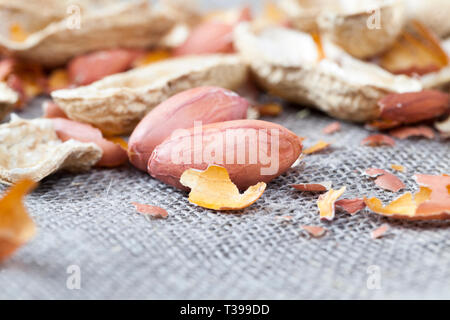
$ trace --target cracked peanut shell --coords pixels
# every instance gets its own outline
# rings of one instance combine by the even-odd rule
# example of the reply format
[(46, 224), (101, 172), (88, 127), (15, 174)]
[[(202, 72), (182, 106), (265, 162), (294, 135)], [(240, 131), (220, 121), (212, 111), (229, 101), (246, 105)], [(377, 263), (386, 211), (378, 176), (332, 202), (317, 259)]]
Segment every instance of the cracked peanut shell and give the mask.
[[(20, 10), (25, 10), (26, 5), (18, 6), (12, 10), (7, 10), (0, 5), (0, 14), (3, 18), (0, 36), (0, 48), (5, 49), (22, 58), (33, 60), (49, 67), (61, 65), (73, 57), (91, 51), (121, 47), (122, 48), (144, 48), (157, 45), (161, 40), (171, 29), (175, 23), (174, 19), (162, 8), (157, 9), (146, 1), (117, 2), (109, 0), (110, 1), (100, 1), (103, 5), (97, 4), (98, 1), (82, 1), (79, 14), (75, 11), (69, 14), (64, 10), (64, 17), (59, 10), (54, 10), (49, 13), (49, 17), (41, 19), (36, 23), (32, 24), (25, 22), (33, 19), (26, 19), (31, 13), (25, 14)], [(9, 37), (9, 26), (18, 23), (28, 35), (23, 42), (12, 41)], [(44, 5), (42, 11), (47, 12), (48, 5)], [(79, 26), (77, 22), (77, 13), (79, 17)], [(70, 4), (71, 0), (64, 3)]]
[(401, 75), (396, 76), (375, 65), (355, 59), (336, 46), (329, 42), (324, 42), (324, 46), (326, 58), (320, 61), (316, 44), (310, 35), (297, 31), (279, 27), (268, 28), (258, 33), (253, 32), (249, 24), (240, 24), (235, 33), (235, 45), (245, 60), (251, 67), (251, 71), (260, 85), (268, 91), (285, 99), (297, 103), (311, 105), (337, 118), (357, 122), (364, 122), (377, 119), (379, 115), (378, 100), (387, 94), (420, 91), (423, 87), (420, 81)]
[(96, 164), (102, 156), (102, 150), (93, 143), (84, 143), (73, 140), (62, 142), (57, 136), (51, 120), (42, 118), (30, 120), (25, 120), (13, 115), (11, 122), (0, 125), (0, 183), (8, 184), (12, 184), (24, 179), (31, 179), (35, 181), (39, 181), (51, 174), (59, 170), (64, 169), (71, 171), (83, 171), (87, 170)]
[(88, 86), (65, 90), (53, 91), (52, 96), (55, 101), (70, 119), (90, 124), (98, 128), (108, 135), (117, 135), (130, 133), (145, 115), (156, 106), (173, 95), (185, 90), (202, 86), (215, 86), (233, 90), (239, 88), (247, 79), (247, 67), (237, 55), (206, 55), (170, 59), (126, 72), (107, 77)]
[(305, 32), (319, 32), (326, 37), (341, 47), (351, 55), (360, 59), (372, 57), (388, 49), (396, 40), (400, 34), (406, 21), (406, 10), (402, 0), (368, 0), (360, 1), (312, 0), (284, 0), (279, 3), (281, 8), (286, 14), (293, 27)]

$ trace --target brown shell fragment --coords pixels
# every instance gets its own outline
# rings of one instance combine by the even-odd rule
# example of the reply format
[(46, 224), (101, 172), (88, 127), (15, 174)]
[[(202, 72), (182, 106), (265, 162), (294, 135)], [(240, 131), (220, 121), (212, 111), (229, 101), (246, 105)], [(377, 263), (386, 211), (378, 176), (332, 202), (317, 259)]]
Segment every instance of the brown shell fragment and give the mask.
[(376, 135), (371, 135), (361, 141), (361, 145), (369, 146), (372, 147), (385, 146), (394, 147), (395, 145), (395, 140), (394, 140), (390, 137), (386, 135), (380, 134), (374, 134)]
[(229, 174), (225, 168), (211, 164), (206, 170), (202, 171), (194, 169), (188, 169), (180, 176), (180, 183), (184, 186), (190, 188), (189, 201), (201, 207), (215, 210), (230, 211), (241, 210), (250, 206), (260, 198), (266, 189), (266, 183), (260, 182), (255, 185), (250, 186), (242, 195), (236, 186), (231, 180)]
[(155, 218), (160, 218), (164, 219), (168, 218), (168, 212), (164, 209), (160, 207), (145, 204), (141, 204), (136, 202), (132, 202), (132, 203), (135, 207), (137, 212), (142, 214), (149, 215)]
[(331, 180), (326, 182), (320, 183), (312, 183), (296, 184), (292, 185), (293, 188), (299, 191), (310, 192), (325, 192), (331, 189), (332, 184)]
[(36, 231), (35, 224), (28, 214), (26, 209), (23, 203), (23, 199), (27, 193), (31, 192), (36, 186), (36, 182), (29, 180), (22, 180), (8, 190), (0, 200), (0, 263), (11, 256), (18, 248), (30, 240), (34, 235)]
[(328, 230), (326, 228), (318, 226), (313, 226), (303, 225), (302, 228), (303, 229), (308, 232), (309, 235), (315, 238), (320, 238), (324, 236)]
[(370, 168), (368, 169), (366, 169), (364, 173), (365, 174), (373, 178), (375, 178), (385, 174), (388, 173), (388, 172), (382, 169)]
[(322, 131), (325, 134), (332, 134), (336, 132), (340, 131), (341, 127), (341, 124), (338, 122), (334, 122), (324, 128)]
[(332, 221), (335, 217), (335, 203), (340, 196), (346, 191), (346, 187), (345, 186), (338, 190), (336, 190), (330, 189), (327, 193), (320, 195), (320, 196), (317, 202), (317, 205), (319, 209), (320, 217), (321, 220), (325, 220)]
[[(21, 42), (11, 41), (8, 36), (0, 34), (0, 47), (4, 48), (22, 58), (33, 60), (50, 67), (64, 64), (71, 58), (92, 51), (121, 47), (126, 48), (144, 48), (158, 44), (174, 25), (175, 21), (164, 9), (158, 10), (146, 1), (136, 1), (122, 2), (106, 1), (105, 6), (95, 7), (95, 1), (82, 1), (83, 6), (73, 7), (73, 15), (67, 15), (69, 2), (58, 15), (36, 25), (25, 25), (26, 31), (30, 34)], [(6, 13), (1, 22), (9, 25), (13, 23), (16, 16), (12, 13)], [(39, 8), (39, 12), (46, 11), (41, 9), (51, 7), (47, 2)], [(26, 23), (38, 15), (28, 18), (24, 17), (20, 22)], [(25, 10), (26, 4), (17, 9), (19, 14)]]
[(450, 176), (446, 175), (437, 176), (429, 175), (418, 174), (414, 176), (419, 186), (432, 190), (429, 199), (419, 204), (415, 214), (419, 215), (423, 215), (428, 216), (439, 215), (443, 217), (447, 216), (448, 218), (450, 215)]
[(415, 127), (404, 127), (393, 130), (390, 131), (389, 134), (394, 137), (400, 139), (407, 139), (411, 137), (424, 137), (428, 139), (434, 139), (435, 135), (434, 131), (429, 127), (425, 126), (419, 126)]
[(399, 178), (392, 174), (384, 170), (371, 168), (366, 170), (365, 173), (366, 174), (373, 178), (375, 178), (375, 184), (379, 187), (386, 190), (393, 192), (397, 192), (405, 188), (406, 186), (405, 185)]
[(239, 87), (247, 78), (247, 68), (237, 55), (205, 55), (170, 59), (154, 63), (144, 67), (107, 77), (90, 85), (73, 89), (54, 91), (51, 96), (70, 119), (91, 124), (107, 135), (118, 135), (130, 133), (145, 115), (156, 106), (176, 93), (189, 89), (202, 86), (214, 86), (232, 89)]
[(442, 220), (450, 218), (450, 176), (446, 175), (415, 175), (416, 180), (420, 186), (420, 190), (414, 195), (409, 192), (406, 193), (386, 205), (376, 198), (365, 199), (368, 208), (374, 212), (381, 215), (398, 219), (417, 220)]
[(390, 228), (388, 224), (383, 224), (382, 226), (376, 229), (371, 232), (371, 238), (375, 240), (376, 239), (383, 237)]
[(353, 215), (359, 212), (365, 208), (366, 206), (364, 200), (365, 199), (356, 198), (354, 199), (344, 199), (336, 201), (335, 205), (337, 209), (338, 208), (341, 209), (347, 212), (348, 214)]
[(0, 183), (11, 184), (23, 179), (30, 179), (35, 181), (39, 181), (51, 174), (61, 169), (73, 171), (83, 171), (89, 169), (97, 163), (102, 156), (102, 150), (93, 143), (84, 143), (73, 140), (70, 140), (63, 143), (57, 136), (56, 132), (50, 119), (44, 119), (24, 120), (14, 116), (10, 122), (5, 124), (0, 125)]
[(378, 119), (366, 124), (366, 128), (369, 130), (386, 130), (394, 128), (402, 124), (400, 123), (395, 121), (383, 120)]

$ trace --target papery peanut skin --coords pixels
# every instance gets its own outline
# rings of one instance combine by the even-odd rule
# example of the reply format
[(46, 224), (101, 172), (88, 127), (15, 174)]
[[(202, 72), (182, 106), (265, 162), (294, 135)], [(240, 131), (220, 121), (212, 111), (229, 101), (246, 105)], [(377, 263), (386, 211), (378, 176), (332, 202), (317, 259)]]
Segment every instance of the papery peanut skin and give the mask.
[(403, 93), (399, 94), (391, 94), (385, 97), (378, 102), (380, 109), (380, 118), (384, 120), (394, 121), (403, 124), (409, 124), (436, 118), (450, 111), (450, 99), (448, 94), (435, 90), (425, 90), (420, 92)]
[[(189, 129), (183, 136), (169, 138), (155, 148), (148, 163), (148, 171), (151, 176), (163, 182), (181, 189), (186, 189), (178, 181), (185, 170), (192, 168), (204, 171), (209, 165), (216, 164), (226, 168), (232, 180), (239, 189), (243, 190), (260, 182), (268, 182), (287, 171), (300, 156), (302, 149), (301, 141), (297, 135), (285, 128), (275, 123), (257, 120), (236, 120), (210, 124), (202, 127), (202, 133), (195, 135), (194, 128)], [(253, 164), (249, 160), (249, 144), (235, 139), (252, 130), (266, 130), (270, 136), (272, 129), (277, 130), (279, 137), (278, 157), (273, 161), (278, 161), (278, 169), (276, 173), (268, 175), (261, 175), (261, 167), (269, 167), (271, 163), (262, 164), (260, 156)], [(192, 160), (202, 156), (202, 151), (217, 146), (223, 150), (223, 163), (208, 163), (204, 161), (178, 164), (172, 161), (172, 156), (174, 149), (190, 156)], [(234, 151), (235, 160), (230, 163), (226, 160), (226, 150), (231, 147)], [(202, 150), (194, 149), (195, 144), (194, 139), (203, 137)], [(236, 156), (240, 154), (245, 154), (245, 163), (238, 163)], [(271, 138), (269, 138), (267, 148), (270, 156), (271, 144)], [(222, 136), (222, 141), (210, 138), (218, 135)], [(232, 143), (227, 139), (233, 138)]]
[(86, 124), (62, 118), (52, 118), (53, 125), (57, 135), (60, 140), (65, 141), (72, 139), (82, 142), (90, 142), (94, 143), (102, 149), (103, 153), (102, 157), (96, 165), (103, 167), (115, 167), (124, 164), (127, 160), (127, 153), (121, 146), (105, 139), (102, 135), (101, 131), (98, 129)]
[(195, 121), (201, 121), (203, 125), (212, 123), (246, 118), (249, 104), (246, 99), (229, 90), (216, 87), (199, 87), (182, 92), (170, 98), (153, 109), (138, 125), (133, 132), (129, 140), (129, 147), (128, 152), (131, 163), (139, 169), (143, 171), (147, 170), (148, 161), (155, 147), (165, 140), (175, 129), (188, 129), (193, 127)]
[(142, 55), (141, 51), (122, 49), (99, 51), (80, 56), (75, 58), (69, 62), (68, 67), (69, 78), (71, 82), (76, 85), (87, 85), (91, 83), (113, 74), (125, 71), (130, 67), (135, 59)]

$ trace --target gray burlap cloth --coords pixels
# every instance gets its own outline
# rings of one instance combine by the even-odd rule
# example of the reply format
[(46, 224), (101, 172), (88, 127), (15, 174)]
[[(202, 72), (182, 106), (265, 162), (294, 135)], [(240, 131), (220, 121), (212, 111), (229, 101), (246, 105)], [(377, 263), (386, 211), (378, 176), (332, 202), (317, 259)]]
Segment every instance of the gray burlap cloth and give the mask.
[[(450, 298), (450, 222), (411, 222), (391, 220), (366, 212), (351, 216), (340, 212), (332, 223), (320, 223), (316, 203), (317, 195), (297, 192), (289, 186), (293, 183), (332, 180), (334, 187), (347, 186), (345, 197), (378, 196), (384, 201), (391, 200), (399, 195), (378, 189), (372, 180), (361, 176), (361, 171), (370, 167), (389, 169), (391, 164), (403, 164), (409, 171), (397, 174), (413, 192), (417, 187), (412, 178), (413, 173), (441, 174), (450, 172), (450, 144), (437, 140), (418, 140), (398, 141), (396, 147), (368, 148), (359, 144), (369, 133), (359, 125), (343, 123), (341, 131), (331, 136), (322, 135), (321, 129), (334, 120), (315, 112), (303, 120), (296, 116), (299, 109), (290, 107), (279, 117), (271, 120), (282, 124), (299, 135), (308, 137), (306, 146), (322, 139), (334, 143), (329, 151), (306, 157), (303, 164), (271, 183), (261, 199), (241, 214), (223, 214), (197, 207), (187, 202), (187, 194), (175, 190), (128, 166), (111, 170), (96, 169), (84, 174), (59, 173), (44, 180), (25, 202), (38, 227), (38, 235), (0, 267), (0, 298), (25, 299), (82, 298), (167, 299), (244, 299), (349, 298), (354, 299), (377, 298)], [(170, 217), (166, 220), (154, 220), (138, 214), (130, 203), (134, 201), (161, 206), (169, 211)], [(330, 230), (324, 238), (312, 239), (301, 229), (301, 225), (324, 225)], [(370, 239), (370, 231), (386, 222), (392, 228), (386, 237), (376, 240)], [(67, 281), (79, 269), (81, 288), (72, 290)], [(24, 114), (28, 117), (40, 113), (36, 104)], [(293, 216), (289, 222), (278, 218), (282, 216)]]

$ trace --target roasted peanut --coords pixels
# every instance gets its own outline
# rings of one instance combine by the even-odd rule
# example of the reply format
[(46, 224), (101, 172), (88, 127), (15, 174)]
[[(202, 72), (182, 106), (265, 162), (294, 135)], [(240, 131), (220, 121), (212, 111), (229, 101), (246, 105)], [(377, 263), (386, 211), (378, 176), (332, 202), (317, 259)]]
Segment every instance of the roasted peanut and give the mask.
[(66, 119), (60, 118), (53, 118), (52, 120), (54, 128), (60, 140), (65, 141), (72, 139), (82, 142), (92, 142), (102, 149), (103, 153), (102, 157), (96, 165), (103, 167), (113, 167), (121, 165), (127, 161), (127, 152), (119, 145), (104, 139), (100, 130), (89, 125)]
[(149, 160), (148, 169), (149, 174), (161, 181), (178, 188), (184, 189), (179, 180), (184, 171), (191, 168), (202, 170), (206, 169), (209, 165), (215, 164), (226, 168), (232, 181), (242, 190), (259, 182), (268, 182), (287, 171), (300, 156), (302, 149), (302, 143), (298, 136), (280, 125), (260, 120), (237, 120), (210, 124), (203, 127), (197, 126), (188, 130), (178, 130), (169, 138), (155, 148)]
[(161, 143), (176, 129), (186, 129), (194, 127), (194, 121), (201, 121), (205, 124), (246, 118), (248, 106), (248, 102), (235, 93), (226, 89), (215, 87), (199, 87), (182, 92), (170, 98), (151, 111), (139, 124), (133, 132), (129, 140), (129, 148), (128, 152), (131, 163), (141, 170), (146, 171), (149, 159), (155, 147)]
[(230, 53), (234, 52), (233, 39), (232, 35), (235, 27), (239, 22), (251, 20), (251, 14), (249, 8), (243, 8), (238, 14), (234, 21), (227, 21), (211, 20), (200, 24), (193, 30), (184, 43), (174, 50), (174, 54), (177, 56), (202, 54), (223, 53)]
[(233, 26), (225, 23), (212, 21), (210, 22), (206, 22), (196, 27), (189, 36), (185, 43), (175, 49), (174, 54), (178, 56), (200, 54), (225, 53), (231, 53), (234, 51), (232, 39)]
[(114, 49), (116, 50), (99, 51), (77, 57), (71, 60), (68, 65), (69, 78), (72, 84), (81, 85), (86, 85), (101, 79), (107, 76), (127, 70), (131, 65), (135, 59), (142, 55), (141, 51), (121, 49)]
[(394, 121), (400, 124), (408, 124), (415, 123), (436, 118), (450, 111), (450, 100), (448, 94), (435, 90), (426, 90), (419, 92), (415, 92), (396, 94), (390, 94), (378, 101), (378, 105), (380, 108), (380, 118), (383, 120)]

